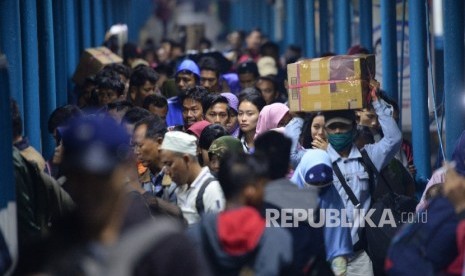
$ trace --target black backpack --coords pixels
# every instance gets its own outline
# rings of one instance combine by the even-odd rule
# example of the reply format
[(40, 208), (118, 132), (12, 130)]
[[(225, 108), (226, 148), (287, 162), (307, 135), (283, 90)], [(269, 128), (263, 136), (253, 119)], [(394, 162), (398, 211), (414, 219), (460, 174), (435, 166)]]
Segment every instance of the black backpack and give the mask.
[[(383, 210), (390, 210), (396, 225), (385, 224), (381, 227), (371, 227), (367, 223), (362, 231), (361, 236), (363, 240), (364, 248), (372, 260), (374, 273), (376, 275), (385, 275), (384, 270), (384, 261), (386, 258), (388, 249), (392, 239), (405, 221), (405, 219), (414, 215), (417, 202), (414, 198), (406, 195), (397, 193), (398, 189), (392, 187), (401, 187), (405, 183), (392, 183), (393, 179), (387, 179), (386, 175), (393, 175), (388, 172), (390, 167), (386, 166), (380, 173), (372, 162), (364, 148), (360, 150), (362, 157), (358, 160), (365, 168), (369, 175), (370, 192), (372, 199), (370, 208), (375, 210), (370, 217), (374, 224), (378, 226), (384, 217)], [(348, 196), (354, 206), (360, 205), (360, 203), (347, 183), (335, 161), (333, 167), (335, 173)]]

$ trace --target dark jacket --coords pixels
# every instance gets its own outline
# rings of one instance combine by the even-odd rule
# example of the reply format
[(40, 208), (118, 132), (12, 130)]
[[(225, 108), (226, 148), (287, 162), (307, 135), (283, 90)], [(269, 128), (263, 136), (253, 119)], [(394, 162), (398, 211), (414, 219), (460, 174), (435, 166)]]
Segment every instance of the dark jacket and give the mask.
[[(292, 260), (292, 241), (290, 236), (285, 230), (278, 228), (268, 228), (263, 226), (263, 231), (255, 247), (237, 254), (232, 254), (228, 252), (221, 240), (218, 229), (220, 222), (217, 220), (222, 213), (204, 216), (201, 222), (190, 229), (189, 233), (193, 240), (196, 247), (201, 255), (204, 256), (213, 275), (238, 275), (241, 273), (253, 271), (254, 275), (289, 275), (289, 271)], [(254, 223), (255, 218), (250, 219), (250, 215), (249, 218), (244, 218), (233, 223), (238, 227), (228, 227), (236, 229), (230, 234), (237, 236), (237, 241), (233, 238), (229, 237), (229, 241), (237, 245), (249, 243), (245, 239), (250, 237), (237, 232), (243, 231), (249, 226)], [(256, 215), (259, 217), (258, 210)], [(231, 212), (227, 210), (225, 213)]]
[[(273, 209), (277, 210), (281, 213), (282, 209), (296, 210), (298, 209), (306, 211), (312, 209), (317, 211), (318, 205), (318, 195), (316, 190), (300, 189), (294, 184), (286, 178), (282, 178), (268, 183), (265, 189), (265, 218), (266, 216), (266, 210)], [(293, 263), (294, 269), (300, 273), (304, 272), (306, 264), (313, 258), (318, 258), (324, 262), (326, 258), (323, 228), (316, 228), (312, 227), (306, 222), (300, 222), (298, 227), (284, 227), (291, 234), (293, 242)], [(282, 227), (283, 221), (279, 220), (278, 222)], [(284, 222), (291, 223), (293, 220)]]

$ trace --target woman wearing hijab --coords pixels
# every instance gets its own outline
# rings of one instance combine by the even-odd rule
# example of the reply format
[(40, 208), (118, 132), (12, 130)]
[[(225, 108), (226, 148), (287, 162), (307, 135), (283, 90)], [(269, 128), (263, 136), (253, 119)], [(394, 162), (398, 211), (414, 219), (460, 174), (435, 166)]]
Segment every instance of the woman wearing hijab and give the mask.
[[(319, 208), (324, 211), (327, 210), (339, 210), (340, 217), (340, 221), (347, 221), (347, 218), (342, 217), (344, 213), (342, 211), (345, 207), (338, 192), (333, 184), (333, 174), (331, 160), (326, 151), (319, 149), (310, 149), (306, 151), (297, 167), (291, 180), (293, 182), (302, 189), (319, 189)], [(327, 260), (331, 262), (331, 267), (335, 275), (343, 275), (347, 270), (347, 259), (352, 253), (352, 241), (350, 233), (350, 227), (324, 227), (324, 236)], [(329, 220), (320, 211), (320, 218), (326, 222)]]
[(255, 138), (261, 134), (265, 132), (276, 128), (280, 128), (286, 126), (293, 117), (289, 114), (289, 108), (285, 104), (279, 103), (272, 103), (274, 104), (267, 105), (263, 108), (259, 115), (256, 129)]

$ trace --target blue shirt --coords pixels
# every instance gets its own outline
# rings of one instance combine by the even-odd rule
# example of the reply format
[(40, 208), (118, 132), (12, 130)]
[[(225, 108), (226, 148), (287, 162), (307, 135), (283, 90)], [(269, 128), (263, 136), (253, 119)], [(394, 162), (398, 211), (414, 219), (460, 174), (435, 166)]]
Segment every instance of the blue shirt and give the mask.
[[(365, 145), (366, 152), (375, 166), (379, 171), (390, 162), (390, 161), (399, 150), (401, 145), (402, 135), (395, 121), (392, 117), (392, 112), (382, 99), (372, 103), (378, 118), (384, 137), (380, 141), (374, 144)], [(342, 157), (335, 151), (331, 145), (328, 145), (327, 152), (331, 159), (331, 162), (336, 162), (347, 182), (354, 194), (360, 202), (360, 208), (366, 213), (369, 209), (371, 201), (369, 186), (369, 176), (360, 160), (361, 154), (357, 147), (353, 145), (348, 157)], [(334, 173), (333, 178), (334, 186), (338, 192), (343, 202), (347, 212), (348, 222), (352, 223), (351, 236), (353, 245), (359, 241), (359, 228), (360, 217), (353, 216), (355, 207), (350, 200), (347, 194), (341, 184), (337, 176)]]

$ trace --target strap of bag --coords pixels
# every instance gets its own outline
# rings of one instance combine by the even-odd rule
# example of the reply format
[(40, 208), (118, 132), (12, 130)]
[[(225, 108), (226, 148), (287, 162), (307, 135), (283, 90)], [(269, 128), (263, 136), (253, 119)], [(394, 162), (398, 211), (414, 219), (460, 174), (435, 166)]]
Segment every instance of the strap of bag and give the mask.
[(198, 214), (201, 215), (205, 212), (204, 208), (203, 195), (208, 185), (216, 179), (211, 177), (204, 182), (200, 188), (198, 193), (196, 199), (195, 203)]
[(333, 167), (333, 170), (338, 178), (341, 184), (353, 205), (357, 208), (360, 206), (360, 202), (359, 201), (348, 184), (347, 183), (338, 166), (336, 161), (332, 163)]
[(375, 174), (376, 179), (383, 179), (384, 182), (390, 191), (390, 192), (394, 192), (394, 191), (389, 183), (383, 175), (377, 169), (373, 163), (371, 159), (368, 155), (365, 148), (362, 148), (360, 151), (363, 161), (368, 167), (371, 172)]

